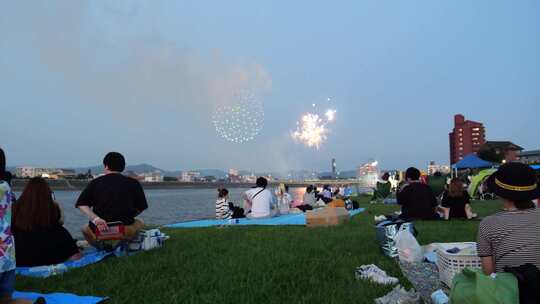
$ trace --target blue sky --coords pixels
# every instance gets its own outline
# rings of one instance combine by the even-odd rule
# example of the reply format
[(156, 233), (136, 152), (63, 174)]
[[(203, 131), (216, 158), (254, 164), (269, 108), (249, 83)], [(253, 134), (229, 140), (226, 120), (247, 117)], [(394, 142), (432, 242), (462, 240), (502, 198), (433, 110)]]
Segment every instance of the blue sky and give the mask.
[[(328, 169), (331, 158), (336, 157), (340, 169), (352, 169), (371, 158), (379, 160), (383, 168), (404, 168), (410, 165), (425, 166), (429, 160), (448, 163), (448, 137), (454, 113), (463, 113), (467, 118), (484, 122), (488, 139), (512, 141), (528, 149), (540, 149), (538, 118), (540, 107), (540, 3), (536, 1), (493, 1), (280, 1), (58, 1), (51, 3), (12, 1), (0, 2), (0, 144), (7, 152), (9, 165), (82, 166), (99, 164), (105, 152), (115, 150), (123, 152), (131, 164), (146, 162), (167, 169), (208, 168), (234, 168), (260, 170)], [(214, 106), (231, 101), (229, 96), (242, 87), (252, 90), (264, 104), (265, 117), (264, 128), (256, 139), (244, 144), (229, 143), (216, 135), (211, 117)], [(338, 113), (327, 143), (317, 151), (294, 142), (289, 136), (301, 114), (330, 96)]]

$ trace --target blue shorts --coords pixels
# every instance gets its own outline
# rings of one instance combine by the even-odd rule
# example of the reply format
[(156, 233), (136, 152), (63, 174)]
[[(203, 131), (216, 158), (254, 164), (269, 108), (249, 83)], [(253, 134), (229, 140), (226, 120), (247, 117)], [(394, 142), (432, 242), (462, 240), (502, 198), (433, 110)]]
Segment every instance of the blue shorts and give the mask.
[(0, 297), (10, 296), (13, 294), (15, 286), (15, 269), (6, 272), (0, 273)]

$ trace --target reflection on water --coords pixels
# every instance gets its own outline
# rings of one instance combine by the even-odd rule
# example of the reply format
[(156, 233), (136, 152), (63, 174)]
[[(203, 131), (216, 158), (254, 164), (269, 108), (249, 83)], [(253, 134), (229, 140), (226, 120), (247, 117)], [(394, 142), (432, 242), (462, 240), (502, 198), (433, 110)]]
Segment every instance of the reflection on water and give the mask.
[[(168, 224), (182, 221), (207, 218), (213, 218), (215, 215), (215, 202), (218, 192), (214, 189), (199, 189), (201, 188), (187, 189), (182, 189), (150, 190), (145, 190), (149, 208), (145, 211), (140, 216), (147, 224), (160, 225)], [(81, 191), (55, 191), (55, 197), (64, 209), (65, 217), (65, 226), (72, 234), (76, 238), (81, 238), (80, 228), (89, 220), (78, 210), (74, 206), (76, 201)], [(241, 194), (248, 189), (232, 188), (229, 195), (230, 200), (237, 205), (242, 205), (241, 198)], [(291, 188), (289, 192), (295, 200), (302, 200), (305, 188)]]

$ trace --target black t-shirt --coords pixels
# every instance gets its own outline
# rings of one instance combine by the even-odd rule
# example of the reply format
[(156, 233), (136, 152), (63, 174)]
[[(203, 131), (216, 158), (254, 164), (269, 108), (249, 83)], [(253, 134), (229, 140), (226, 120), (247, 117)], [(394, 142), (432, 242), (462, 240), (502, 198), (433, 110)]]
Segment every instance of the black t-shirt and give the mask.
[(449, 217), (452, 218), (466, 218), (465, 205), (470, 203), (470, 197), (467, 191), (463, 191), (462, 195), (457, 197), (453, 197), (449, 195), (448, 191), (445, 191), (443, 195), (442, 206), (446, 208), (450, 208), (450, 212)]
[(88, 186), (84, 189), (76, 203), (76, 207), (83, 206), (87, 206), (91, 207), (96, 215), (108, 222), (120, 221), (126, 225), (131, 225), (134, 221), (134, 217), (144, 210), (148, 208), (147, 202), (142, 187), (138, 181), (118, 173), (112, 173), (100, 177), (91, 181)]
[(413, 182), (403, 187), (397, 194), (397, 201), (402, 207), (402, 213), (400, 217), (410, 219), (433, 219), (437, 218), (434, 207), (437, 206), (437, 201), (432, 190), (429, 186), (419, 182)]
[[(49, 227), (35, 227), (30, 231), (25, 231), (17, 228), (16, 224), (13, 224), (12, 229), (15, 240), (16, 262), (18, 267), (31, 267), (57, 264), (64, 262), (74, 255), (79, 252), (78, 248), (75, 241), (67, 230), (58, 222), (60, 218), (60, 209), (57, 209), (57, 214), (54, 220), (55, 223)], [(17, 213), (17, 216), (26, 216), (28, 215)], [(17, 218), (13, 218), (13, 222), (16, 222)]]

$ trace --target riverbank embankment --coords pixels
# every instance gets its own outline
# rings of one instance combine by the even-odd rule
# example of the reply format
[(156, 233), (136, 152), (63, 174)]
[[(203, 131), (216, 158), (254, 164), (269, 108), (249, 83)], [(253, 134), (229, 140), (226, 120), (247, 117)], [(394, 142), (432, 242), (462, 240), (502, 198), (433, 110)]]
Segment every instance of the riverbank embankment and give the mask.
[[(140, 182), (144, 189), (214, 189), (219, 187), (234, 188), (249, 188), (254, 185), (251, 183), (239, 183), (217, 182), (189, 182), (172, 181), (168, 182)], [(48, 180), (50, 186), (53, 191), (80, 191), (88, 185), (89, 180), (72, 180), (62, 179), (54, 180)], [(321, 180), (319, 181), (305, 181), (307, 182), (298, 181), (284, 182), (291, 187), (305, 187), (309, 185), (315, 185), (321, 187), (326, 184), (340, 185), (347, 184), (353, 184), (358, 185), (358, 181), (346, 180)], [(28, 180), (26, 179), (16, 179), (12, 181), (12, 187), (14, 191), (22, 191)], [(270, 186), (277, 186), (281, 181), (270, 182)]]

